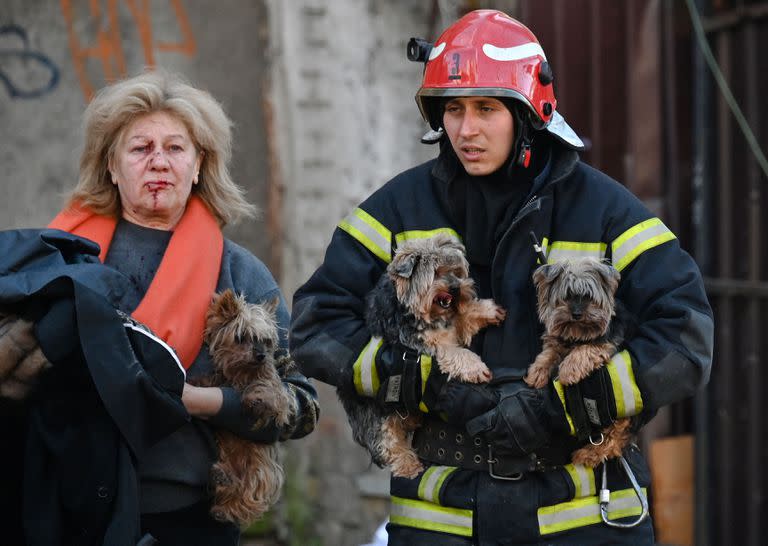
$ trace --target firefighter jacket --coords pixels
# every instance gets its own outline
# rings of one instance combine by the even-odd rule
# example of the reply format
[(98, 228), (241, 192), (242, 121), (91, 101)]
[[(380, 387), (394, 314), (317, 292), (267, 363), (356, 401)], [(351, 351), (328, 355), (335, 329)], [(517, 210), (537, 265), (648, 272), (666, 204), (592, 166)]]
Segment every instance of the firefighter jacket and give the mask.
[[(617, 296), (638, 319), (637, 331), (607, 364), (612, 384), (616, 417), (637, 416), (645, 422), (661, 407), (689, 396), (708, 380), (712, 354), (713, 320), (698, 268), (671, 231), (622, 185), (580, 161), (576, 152), (553, 145), (551, 157), (497, 244), (490, 270), (491, 297), (508, 312), (502, 325), (486, 329), (479, 352), (490, 370), (521, 379), (541, 349), (541, 333), (531, 275), (538, 263), (528, 234), (532, 231), (543, 245), (548, 262), (586, 256), (608, 259), (621, 274)], [(402, 173), (383, 186), (338, 224), (321, 266), (295, 294), (290, 349), (305, 374), (335, 385), (353, 381), (359, 395), (375, 396), (381, 382), (376, 357), (382, 342), (370, 337), (363, 320), (364, 299), (384, 271), (396, 247), (405, 241), (447, 233), (461, 240), (463, 235), (452, 225), (437, 196), (439, 185), (447, 183), (452, 175), (437, 158)], [(499, 521), (497, 509), (503, 509), (503, 485), (492, 481), (490, 488), (481, 488), (475, 480), (488, 480), (487, 475), (470, 478), (453, 467), (433, 467), (415, 480), (394, 479), (391, 523), (476, 537), (501, 536), (529, 540), (600, 521), (574, 517), (567, 502), (581, 500), (594, 511), (594, 476), (591, 469), (563, 469), (566, 487), (529, 492), (534, 509), (529, 522)], [(643, 463), (633, 463), (641, 476)]]

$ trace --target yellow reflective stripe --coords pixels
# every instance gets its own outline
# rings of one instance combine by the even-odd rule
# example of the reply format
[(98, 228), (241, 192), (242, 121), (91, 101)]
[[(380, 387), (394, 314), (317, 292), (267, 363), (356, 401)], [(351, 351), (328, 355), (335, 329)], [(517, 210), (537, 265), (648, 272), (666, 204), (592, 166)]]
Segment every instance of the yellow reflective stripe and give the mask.
[(562, 467), (567, 473), (573, 483), (575, 491), (575, 498), (594, 496), (596, 493), (596, 489), (594, 471), (592, 468), (582, 465), (567, 464)]
[(361, 352), (353, 365), (354, 382), (357, 393), (362, 396), (374, 397), (378, 392), (380, 386), (380, 382), (375, 364), (377, 352), (382, 345), (382, 338), (373, 336)]
[(617, 418), (629, 417), (639, 414), (643, 409), (643, 403), (640, 391), (636, 383), (633, 371), (631, 357), (628, 351), (625, 350), (613, 356), (606, 366), (609, 373), (616, 402)]
[(544, 238), (542, 244), (542, 248), (547, 258), (547, 263), (554, 263), (560, 261), (572, 260), (586, 258), (593, 258), (601, 260), (606, 256), (607, 244), (602, 242), (555, 241), (550, 243), (548, 239)]
[(362, 209), (357, 208), (343, 220), (339, 223), (338, 227), (348, 233), (362, 244), (375, 255), (388, 264), (391, 260), (391, 232), (373, 217)]
[(576, 430), (571, 417), (567, 410), (565, 398), (564, 388), (558, 380), (554, 380), (553, 384), (563, 408), (569, 427), (569, 435), (576, 436)]
[(393, 496), (390, 512), (390, 520), (392, 524), (452, 534), (467, 537), (471, 537), (473, 533), (473, 514), (472, 510), (443, 507), (432, 503), (418, 500), (408, 499)]
[(445, 466), (432, 466), (423, 474), (418, 487), (418, 495), (420, 499), (440, 505), (439, 495), (442, 485), (448, 476), (457, 470), (457, 467)]
[(621, 234), (612, 244), (612, 258), (613, 266), (619, 271), (623, 270), (636, 258), (645, 251), (677, 237), (657, 218), (653, 218), (638, 224)]
[(432, 366), (432, 356), (422, 354), (420, 358), (421, 386), (421, 397), (422, 399), (419, 404), (419, 410), (427, 414), (430, 410), (423, 401), (423, 397), (426, 389), (428, 379)]
[[(579, 499), (555, 505), (538, 508), (538, 518), (540, 531), (542, 535), (560, 532), (596, 523), (602, 523), (598, 495), (587, 498)], [(607, 507), (608, 519), (613, 520), (641, 514), (642, 510), (641, 504), (633, 489), (610, 491), (610, 501)], [(643, 496), (647, 498), (647, 491), (643, 487)]]
[(395, 239), (398, 245), (402, 245), (406, 241), (422, 239), (430, 239), (442, 233), (449, 235), (450, 237), (458, 242), (461, 242), (461, 238), (456, 231), (450, 228), (445, 227), (443, 228), (439, 228), (432, 230), (415, 230), (407, 231), (396, 234)]

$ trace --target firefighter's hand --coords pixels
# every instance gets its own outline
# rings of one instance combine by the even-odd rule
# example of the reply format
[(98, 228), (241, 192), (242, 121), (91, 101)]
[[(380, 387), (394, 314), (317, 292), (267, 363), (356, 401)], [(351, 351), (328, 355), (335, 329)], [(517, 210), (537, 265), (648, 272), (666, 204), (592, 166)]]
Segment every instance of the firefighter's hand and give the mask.
[(587, 430), (604, 428), (612, 423), (617, 417), (617, 410), (614, 392), (610, 376), (608, 370), (604, 367), (595, 371), (576, 384), (564, 387), (564, 396), (568, 413), (572, 418), (577, 429)]
[(485, 384), (478, 384), (468, 383), (452, 380), (445, 383), (439, 394), (434, 410), (449, 423), (458, 426), (464, 426), (469, 421), (491, 410), (497, 406), (499, 398), (497, 390)]
[(567, 423), (562, 406), (557, 399), (557, 395), (552, 388), (536, 389), (530, 388), (521, 380), (507, 382), (498, 386), (499, 401), (493, 409), (469, 421), (466, 428), (471, 435), (481, 434), (486, 441), (514, 456), (528, 455), (547, 445), (554, 434), (567, 431)]
[(447, 380), (447, 376), (441, 373), (435, 361), (429, 357), (416, 352), (398, 344), (384, 345), (377, 353), (377, 368), (381, 383), (377, 396), (378, 401), (383, 405), (410, 413), (427, 412), (433, 410), (441, 391)]

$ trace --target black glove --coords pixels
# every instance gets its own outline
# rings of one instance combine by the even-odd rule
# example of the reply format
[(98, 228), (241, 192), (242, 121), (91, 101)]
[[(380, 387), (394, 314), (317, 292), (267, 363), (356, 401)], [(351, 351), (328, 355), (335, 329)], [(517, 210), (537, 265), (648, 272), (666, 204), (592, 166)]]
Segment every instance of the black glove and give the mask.
[(376, 396), (379, 403), (389, 407), (394, 407), (412, 413), (433, 411), (441, 391), (447, 380), (447, 376), (441, 373), (436, 362), (426, 355), (422, 355), (399, 344), (384, 346), (377, 352), (376, 359), (377, 370), (381, 383)]
[(447, 381), (439, 393), (434, 410), (447, 422), (454, 425), (465, 426), (467, 422), (491, 410), (497, 406), (499, 398), (498, 390), (486, 384), (474, 384), (457, 381)]
[(595, 371), (577, 384), (564, 387), (564, 396), (567, 411), (572, 420), (577, 438), (583, 441), (587, 439), (589, 435), (611, 424), (617, 417), (616, 402), (612, 382), (607, 368), (603, 367)]
[(533, 453), (547, 445), (554, 434), (568, 433), (568, 425), (563, 408), (553, 388), (536, 389), (530, 388), (521, 380), (505, 382), (497, 386), (498, 402), (493, 409), (467, 422), (466, 427), (470, 435), (481, 434), (487, 442), (512, 456), (521, 456)]

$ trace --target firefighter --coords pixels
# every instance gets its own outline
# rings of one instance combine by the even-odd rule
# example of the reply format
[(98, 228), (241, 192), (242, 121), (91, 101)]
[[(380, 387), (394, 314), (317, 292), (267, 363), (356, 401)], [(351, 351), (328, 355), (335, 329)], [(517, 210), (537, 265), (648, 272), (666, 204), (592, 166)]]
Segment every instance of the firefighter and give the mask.
[[(571, 464), (570, 454), (615, 419), (630, 417), (635, 431), (650, 420), (660, 407), (689, 397), (708, 380), (712, 354), (713, 320), (699, 270), (672, 232), (623, 186), (578, 159), (583, 143), (557, 111), (551, 67), (535, 35), (518, 21), (496, 10), (477, 10), (456, 21), (432, 45), (415, 39), (409, 43), (409, 58), (426, 62), (416, 101), (440, 149), (437, 158), (403, 172), (385, 184), (338, 224), (321, 266), (295, 294), (290, 345), (304, 373), (332, 385), (356, 386), (358, 394), (397, 408), (401, 414), (421, 412), (425, 422), (412, 439), (426, 470), (414, 479), (392, 477), (388, 544), (449, 546), (531, 544), (568, 545), (606, 544), (653, 545), (653, 525), (646, 515), (650, 476), (644, 457), (633, 443), (618, 457), (592, 468)], [(471, 345), (493, 372), (492, 382), (480, 386), (445, 380), (430, 359), (371, 337), (363, 321), (364, 299), (385, 269), (399, 243), (443, 233), (463, 242), (479, 297), (492, 298), (508, 311), (504, 323), (478, 333)], [(539, 260), (528, 236), (534, 232), (548, 262), (590, 256), (611, 261), (621, 275), (617, 296), (637, 319), (637, 329), (607, 364), (575, 386), (563, 389), (555, 380), (545, 389), (528, 388), (522, 378), (542, 347), (531, 275)], [(354, 383), (355, 374), (372, 380)]]

